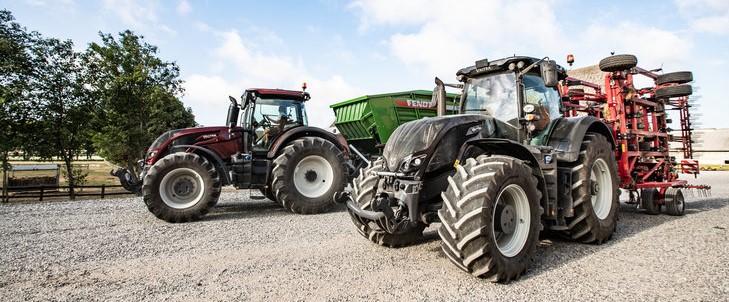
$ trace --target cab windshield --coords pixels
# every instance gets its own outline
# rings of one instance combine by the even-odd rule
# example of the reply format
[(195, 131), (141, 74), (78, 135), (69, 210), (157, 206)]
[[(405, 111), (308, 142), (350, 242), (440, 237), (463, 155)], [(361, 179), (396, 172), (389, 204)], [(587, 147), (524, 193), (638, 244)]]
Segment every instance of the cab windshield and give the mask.
[(468, 79), (464, 88), (465, 97), (464, 108), (464, 113), (484, 114), (506, 122), (511, 123), (516, 126), (518, 114), (518, 106), (516, 89), (516, 80), (514, 72), (509, 72), (498, 74), (489, 74), (482, 77), (472, 78)]

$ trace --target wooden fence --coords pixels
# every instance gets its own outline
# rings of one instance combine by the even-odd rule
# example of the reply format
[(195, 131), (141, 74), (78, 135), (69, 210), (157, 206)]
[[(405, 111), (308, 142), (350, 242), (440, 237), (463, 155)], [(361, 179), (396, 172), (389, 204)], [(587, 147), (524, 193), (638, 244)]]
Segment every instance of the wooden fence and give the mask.
[[(20, 186), (16, 187), (10, 187), (5, 190), (0, 186), (0, 191), (3, 191), (2, 198), (2, 202), (7, 203), (11, 199), (21, 199), (42, 201), (46, 198), (55, 198), (59, 197), (70, 198), (70, 189), (66, 186)], [(106, 196), (123, 195), (130, 195), (134, 194), (126, 190), (120, 185), (103, 185), (91, 186), (75, 186), (76, 191), (75, 196), (77, 197), (92, 196), (99, 196), (103, 200)]]

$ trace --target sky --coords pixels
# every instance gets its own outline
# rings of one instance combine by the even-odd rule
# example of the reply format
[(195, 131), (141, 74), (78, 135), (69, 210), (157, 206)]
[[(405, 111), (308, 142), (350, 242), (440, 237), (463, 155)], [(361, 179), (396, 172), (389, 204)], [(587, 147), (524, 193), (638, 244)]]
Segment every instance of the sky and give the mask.
[[(700, 123), (696, 128), (729, 128), (729, 118), (724, 117), (729, 100), (724, 92), (729, 64), (729, 0), (650, 0), (646, 1), (508, 0), (347, 0), (278, 1), (144, 0), (3, 0), (0, 9), (10, 10), (18, 23), (47, 37), (72, 40), (79, 51), (86, 49), (90, 42), (100, 42), (99, 32), (116, 35), (128, 29), (159, 48), (158, 56), (164, 60), (176, 62), (180, 68), (185, 90), (181, 99), (186, 107), (191, 107), (198, 123), (208, 126), (224, 124), (229, 95), (239, 98), (245, 88), (276, 88), (298, 90), (305, 81), (313, 98), (307, 103), (310, 125), (328, 127), (335, 119), (329, 105), (364, 95), (434, 88), (434, 76), (454, 84), (456, 71), (484, 58), (493, 60), (515, 55), (551, 58), (567, 69), (594, 65), (612, 53), (637, 55), (639, 67), (646, 69), (663, 68), (664, 72), (693, 71), (694, 98), (700, 105), (692, 111)], [(575, 62), (571, 68), (566, 62), (566, 54), (574, 54)], [(672, 128), (680, 128), (676, 119)]]

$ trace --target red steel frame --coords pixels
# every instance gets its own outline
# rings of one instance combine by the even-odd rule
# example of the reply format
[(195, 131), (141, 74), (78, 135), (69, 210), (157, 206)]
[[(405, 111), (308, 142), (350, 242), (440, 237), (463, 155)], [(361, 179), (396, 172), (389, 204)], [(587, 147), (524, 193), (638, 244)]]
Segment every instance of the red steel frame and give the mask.
[[(688, 185), (686, 180), (680, 180), (675, 168), (677, 164), (675, 158), (669, 155), (669, 141), (681, 142), (685, 160), (680, 165), (682, 173), (699, 174), (698, 161), (692, 160), (691, 131), (688, 97), (681, 97), (666, 99), (655, 98), (655, 89), (676, 84), (666, 84), (640, 89), (634, 87), (633, 76), (638, 75), (646, 76), (654, 81), (659, 77), (656, 73), (637, 67), (629, 70), (605, 73), (604, 86), (569, 77), (563, 81), (561, 88), (563, 103), (567, 109), (566, 116), (589, 115), (599, 117), (611, 127), (617, 147), (615, 151), (621, 188), (633, 191), (650, 188), (657, 188), (662, 197), (668, 187), (708, 189), (708, 186), (696, 185)], [(666, 110), (678, 110), (680, 118), (681, 136), (674, 138), (670, 133)], [(594, 93), (581, 90), (570, 90), (576, 86), (594, 89)]]

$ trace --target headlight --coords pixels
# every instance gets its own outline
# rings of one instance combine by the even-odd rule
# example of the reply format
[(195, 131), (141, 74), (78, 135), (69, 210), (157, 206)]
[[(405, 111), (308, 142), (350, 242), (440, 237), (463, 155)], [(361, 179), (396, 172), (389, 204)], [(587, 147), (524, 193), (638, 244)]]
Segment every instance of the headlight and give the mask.
[(407, 156), (402, 160), (400, 167), (401, 172), (411, 172), (417, 170), (422, 165), (425, 160), (426, 156), (426, 154), (422, 154), (414, 156), (412, 154)]

